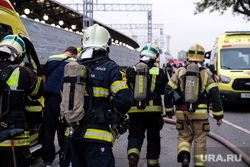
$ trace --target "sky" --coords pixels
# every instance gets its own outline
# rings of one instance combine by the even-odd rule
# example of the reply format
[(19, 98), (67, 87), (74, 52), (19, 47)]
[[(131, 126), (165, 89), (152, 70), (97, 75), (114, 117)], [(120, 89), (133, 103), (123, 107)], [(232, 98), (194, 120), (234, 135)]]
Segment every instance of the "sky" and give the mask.
[[(199, 2), (199, 0), (126, 0), (124, 3), (124, 0), (93, 0), (94, 3), (102, 3), (125, 4), (152, 4), (152, 24), (163, 24), (163, 42), (165, 43), (162, 49), (168, 50), (173, 57), (177, 58), (178, 52), (182, 50), (187, 51), (189, 47), (195, 44), (198, 44), (204, 47), (205, 51), (210, 51), (212, 48), (216, 38), (220, 34), (226, 31), (250, 31), (250, 22), (243, 18), (243, 15), (233, 15), (231, 8), (222, 15), (218, 12), (211, 13), (207, 10), (201, 14), (194, 15), (195, 6), (194, 2)], [(93, 15), (95, 20), (104, 24), (147, 24), (147, 12), (115, 12), (109, 11), (103, 12), (95, 10)], [(130, 37), (137, 36), (137, 42), (141, 45), (141, 49), (147, 42), (147, 30), (127, 30), (117, 29), (122, 33)], [(152, 35), (153, 42), (157, 42), (160, 46), (160, 29), (152, 29), (153, 37)], [(60, 0), (61, 3), (82, 3), (82, 0)], [(169, 42), (167, 42), (167, 36), (170, 36)]]

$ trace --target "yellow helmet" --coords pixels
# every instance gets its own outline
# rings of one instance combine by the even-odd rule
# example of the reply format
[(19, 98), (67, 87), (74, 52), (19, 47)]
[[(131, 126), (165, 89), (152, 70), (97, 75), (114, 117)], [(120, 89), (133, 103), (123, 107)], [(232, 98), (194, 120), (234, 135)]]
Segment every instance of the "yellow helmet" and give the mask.
[(204, 62), (204, 59), (205, 51), (203, 47), (197, 44), (192, 46), (191, 46), (188, 51), (188, 57), (187, 61), (193, 61)]
[(25, 44), (23, 40), (17, 35), (7, 35), (1, 40), (0, 45), (0, 55), (2, 55), (9, 61), (13, 63), (21, 63), (23, 59), (25, 51)]
[(145, 61), (149, 61), (151, 60), (156, 61), (157, 57), (158, 59), (159, 53), (159, 49), (158, 45), (157, 45), (153, 43), (150, 43), (146, 45), (141, 51), (140, 55), (141, 59), (139, 60)]
[(84, 50), (89, 47), (94, 47), (103, 49), (108, 52), (109, 52), (109, 48), (111, 44), (111, 37), (108, 31), (104, 27), (97, 25), (99, 24), (95, 24), (92, 26), (87, 28), (83, 35), (83, 48)]

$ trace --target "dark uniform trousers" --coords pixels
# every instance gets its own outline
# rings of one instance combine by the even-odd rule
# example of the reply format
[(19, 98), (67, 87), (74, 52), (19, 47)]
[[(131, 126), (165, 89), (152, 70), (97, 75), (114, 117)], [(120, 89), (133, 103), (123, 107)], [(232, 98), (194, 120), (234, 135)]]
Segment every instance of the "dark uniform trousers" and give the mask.
[[(60, 124), (58, 119), (60, 115), (60, 111), (61, 95), (53, 93), (47, 93), (45, 96), (45, 108), (44, 113), (43, 132), (43, 136), (42, 140), (43, 144), (46, 144), (46, 147), (42, 147), (43, 156), (44, 162), (53, 162), (55, 158), (55, 147), (54, 143), (55, 131), (57, 131), (57, 135), (60, 148), (63, 148), (63, 140), (64, 134), (66, 127), (65, 127)], [(60, 165), (63, 166), (63, 164)], [(59, 162), (62, 163), (64, 162)]]
[(138, 159), (140, 158), (139, 157), (144, 138), (145, 138), (145, 131), (147, 131), (147, 142), (148, 140), (147, 147), (147, 153), (146, 158), (147, 156), (148, 161), (150, 161), (150, 159), (155, 160), (159, 158), (161, 145), (160, 144), (160, 130), (162, 129), (163, 125), (163, 119), (160, 113), (134, 113), (129, 115), (129, 118), (131, 122), (131, 125), (129, 129), (129, 133), (128, 140), (129, 140), (128, 145), (128, 156), (134, 155)]
[[(14, 165), (13, 154), (11, 151), (1, 151), (0, 154), (0, 156), (3, 161), (0, 161), (0, 166), (3, 167), (15, 167)], [(15, 150), (15, 156), (17, 167), (30, 167), (29, 163), (31, 162), (28, 162), (27, 164), (27, 160), (23, 153), (23, 150)], [(13, 163), (9, 163), (12, 161)]]
[[(86, 142), (82, 140), (71, 140), (70, 145), (70, 146), (72, 153), (72, 161), (74, 162), (72, 165), (72, 167), (115, 167), (115, 163), (114, 158), (112, 151), (112, 147), (106, 144)], [(98, 158), (98, 162), (97, 160)]]

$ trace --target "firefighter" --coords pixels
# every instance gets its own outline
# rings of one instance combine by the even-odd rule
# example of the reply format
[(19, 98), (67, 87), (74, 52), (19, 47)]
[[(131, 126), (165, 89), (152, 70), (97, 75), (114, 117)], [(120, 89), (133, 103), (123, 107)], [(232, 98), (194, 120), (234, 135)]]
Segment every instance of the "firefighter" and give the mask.
[[(161, 147), (160, 140), (160, 131), (163, 126), (163, 119), (161, 115), (163, 111), (161, 94), (163, 96), (165, 86), (168, 80), (166, 75), (161, 68), (157, 67), (154, 65), (159, 55), (159, 50), (158, 46), (152, 43), (148, 43), (142, 50), (140, 54), (140, 61), (136, 66), (130, 67), (126, 70), (126, 75), (128, 80), (128, 84), (134, 92), (134, 98), (141, 91), (136, 92), (136, 87), (141, 83), (137, 83), (136, 75), (139, 74), (145, 75), (144, 80), (140, 75), (139, 77), (141, 82), (143, 79), (141, 90), (145, 92), (143, 100), (136, 100), (134, 99), (134, 103), (128, 113), (131, 124), (129, 128), (128, 142), (127, 155), (129, 162), (129, 167), (136, 167), (138, 163), (140, 156), (141, 149), (145, 135), (145, 131), (147, 131), (147, 155), (146, 155), (148, 167), (158, 167), (159, 163), (160, 147)], [(139, 72), (139, 64), (146, 64), (147, 68), (144, 72)]]
[[(217, 121), (217, 125), (220, 126), (222, 122), (223, 114), (223, 109), (219, 95), (219, 91), (218, 86), (211, 72), (206, 68), (202, 66), (204, 61), (204, 55), (205, 51), (203, 47), (197, 44), (190, 47), (188, 51), (188, 56), (187, 61), (190, 63), (194, 63), (198, 64), (199, 70), (200, 78), (201, 80), (199, 88), (199, 94), (197, 102), (195, 104), (196, 109), (193, 113), (188, 111), (184, 101), (184, 88), (185, 84), (182, 76), (186, 73), (186, 68), (184, 67), (179, 68), (175, 74), (172, 77), (166, 86), (164, 94), (164, 98), (166, 110), (166, 113), (170, 118), (173, 114), (173, 103), (176, 107), (176, 127), (178, 131), (178, 154), (177, 158), (178, 162), (182, 163), (183, 167), (189, 167), (192, 140), (194, 143), (194, 162), (195, 166), (206, 166), (204, 161), (206, 153), (206, 139), (209, 132), (210, 128), (208, 117), (209, 107), (210, 103), (212, 103), (213, 116)], [(173, 98), (176, 102), (171, 103)]]
[[(29, 145), (30, 143), (28, 127), (26, 122), (30, 120), (25, 120), (25, 105), (24, 99), (28, 96), (34, 100), (40, 98), (43, 92), (43, 85), (42, 78), (36, 75), (36, 73), (25, 67), (19, 65), (22, 61), (24, 57), (25, 53), (25, 44), (23, 40), (17, 35), (9, 35), (4, 37), (0, 43), (0, 58), (1, 80), (9, 70), (12, 69), (9, 78), (5, 82), (9, 85), (10, 89), (10, 95), (1, 94), (1, 100), (6, 100), (10, 97), (10, 102), (9, 106), (7, 101), (1, 102), (1, 114), (0, 112), (1, 119), (0, 134), (1, 138), (0, 147), (0, 166), (9, 167), (30, 167), (28, 157), (30, 157)], [(4, 75), (2, 71), (6, 72)], [(9, 110), (5, 109), (9, 107)]]
[(78, 167), (82, 166), (91, 167), (115, 167), (115, 162), (112, 147), (116, 138), (116, 133), (113, 132), (117, 130), (111, 126), (111, 122), (116, 122), (115, 113), (119, 113), (122, 115), (126, 114), (132, 105), (133, 95), (126, 83), (126, 77), (120, 66), (110, 59), (108, 58), (111, 42), (111, 37), (108, 31), (103, 27), (95, 24), (85, 30), (83, 37), (83, 51), (79, 54), (77, 59), (88, 69), (88, 73), (89, 83), (86, 84), (86, 91), (84, 99), (84, 107), (86, 112), (84, 118), (84, 125), (81, 130), (76, 131), (73, 138), (70, 141), (70, 146), (72, 154), (72, 163), (73, 167)]

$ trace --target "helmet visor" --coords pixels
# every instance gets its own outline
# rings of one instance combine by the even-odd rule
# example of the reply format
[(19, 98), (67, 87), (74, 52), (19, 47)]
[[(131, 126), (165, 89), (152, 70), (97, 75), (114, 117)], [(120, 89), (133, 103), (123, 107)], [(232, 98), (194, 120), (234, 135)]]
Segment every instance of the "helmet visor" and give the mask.
[(4, 53), (4, 56), (10, 61), (15, 61), (15, 60), (18, 56), (18, 52), (12, 47), (7, 45), (4, 45), (0, 46), (0, 52)]
[(140, 60), (141, 61), (145, 62), (146, 63), (147, 63), (153, 60), (151, 57), (152, 56), (144, 55), (143, 55)]

